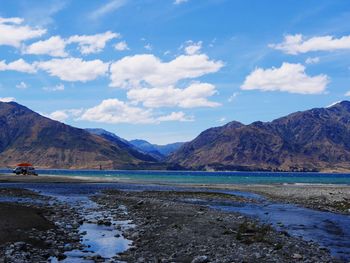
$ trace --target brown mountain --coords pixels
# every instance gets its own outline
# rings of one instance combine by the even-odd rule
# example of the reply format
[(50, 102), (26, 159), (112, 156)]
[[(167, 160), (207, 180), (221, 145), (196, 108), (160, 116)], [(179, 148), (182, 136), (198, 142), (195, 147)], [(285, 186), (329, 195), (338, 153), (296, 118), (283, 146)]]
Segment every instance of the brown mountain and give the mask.
[(232, 122), (220, 127), (212, 128), (205, 131), (192, 141), (185, 144), (169, 158), (170, 162), (179, 164), (185, 168), (192, 169), (237, 170), (270, 170), (293, 171), (350, 171), (350, 102), (344, 101), (331, 107), (325, 108), (317, 108), (302, 112), (297, 112), (270, 122), (255, 122), (249, 125), (244, 125), (237, 122)]
[(140, 153), (121, 144), (113, 143), (97, 135), (92, 134), (82, 129), (75, 128), (42, 116), (25, 107), (14, 102), (6, 103), (0, 102), (0, 167), (11, 167), (20, 162), (32, 162), (36, 167), (47, 168), (83, 168), (98, 169), (101, 165), (103, 169), (134, 169), (146, 167), (152, 167), (155, 163), (155, 159), (148, 155)]

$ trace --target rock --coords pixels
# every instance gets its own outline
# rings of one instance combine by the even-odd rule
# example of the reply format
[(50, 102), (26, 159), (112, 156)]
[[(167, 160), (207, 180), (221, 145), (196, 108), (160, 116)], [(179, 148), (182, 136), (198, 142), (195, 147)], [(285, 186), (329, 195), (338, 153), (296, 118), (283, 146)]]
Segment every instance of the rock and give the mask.
[(294, 253), (292, 256), (293, 259), (302, 259), (303, 257), (303, 256), (297, 253)]
[(144, 204), (144, 200), (141, 200), (137, 202), (137, 205), (143, 205)]
[(194, 258), (191, 262), (192, 263), (205, 263), (209, 262), (209, 260), (207, 256), (198, 256)]

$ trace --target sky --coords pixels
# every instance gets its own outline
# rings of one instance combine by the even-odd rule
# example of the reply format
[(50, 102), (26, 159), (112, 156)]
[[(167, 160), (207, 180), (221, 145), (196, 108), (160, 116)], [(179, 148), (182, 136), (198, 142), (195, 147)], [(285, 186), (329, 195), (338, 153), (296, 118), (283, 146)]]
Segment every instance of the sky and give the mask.
[(346, 0), (310, 0), (304, 1), (276, 0), (48, 0), (15, 0), (1, 2), (0, 10), (0, 101), (15, 101), (45, 116), (79, 128), (103, 128), (126, 139), (145, 139), (153, 143), (162, 144), (192, 140), (201, 132), (211, 127), (220, 126), (234, 120), (247, 124), (257, 121), (269, 121), (291, 113), (316, 107), (326, 107), (336, 102), (350, 99), (350, 2)]

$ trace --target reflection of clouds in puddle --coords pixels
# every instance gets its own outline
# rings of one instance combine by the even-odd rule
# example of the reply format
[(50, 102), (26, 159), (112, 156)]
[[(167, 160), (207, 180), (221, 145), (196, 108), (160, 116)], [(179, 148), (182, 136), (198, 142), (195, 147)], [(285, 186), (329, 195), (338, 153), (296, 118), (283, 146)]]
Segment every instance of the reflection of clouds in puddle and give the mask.
[[(92, 251), (100, 255), (105, 258), (110, 258), (128, 249), (133, 242), (123, 237), (122, 232), (117, 230), (112, 227), (96, 225), (96, 224), (85, 223), (81, 226), (80, 231), (82, 232), (86, 231), (86, 235), (84, 235), (82, 243), (88, 247), (87, 251)], [(121, 226), (122, 229), (126, 227), (127, 226)]]
[(238, 206), (233, 202), (229, 205), (218, 205), (214, 203), (207, 202), (207, 204), (217, 209), (232, 212), (238, 212), (245, 215), (257, 218), (264, 223), (271, 223), (278, 231), (286, 231), (293, 236), (300, 237), (305, 240), (310, 241), (312, 240), (325, 247), (331, 250), (332, 255), (347, 260), (350, 258), (350, 216), (327, 212), (318, 211), (301, 207), (296, 205), (272, 203), (267, 202), (262, 204), (254, 204), (244, 203)]
[[(110, 259), (118, 254), (127, 250), (131, 247), (133, 241), (126, 239), (123, 235), (123, 231), (135, 227), (131, 220), (115, 221), (113, 218), (112, 213), (118, 212), (118, 213), (126, 215), (128, 214), (126, 206), (121, 205), (111, 211), (101, 207), (101, 206), (93, 201), (86, 195), (70, 194), (47, 194), (56, 200), (51, 202), (52, 206), (56, 203), (67, 204), (74, 208), (79, 215), (86, 221), (79, 228), (79, 232), (81, 233), (85, 232), (86, 234), (82, 236), (81, 244), (84, 245), (84, 251), (78, 250), (74, 250), (65, 252), (67, 258), (59, 262), (68, 263), (89, 263), (94, 261), (83, 258), (87, 256), (99, 255), (106, 259)], [(100, 220), (106, 220), (110, 222), (110, 226), (96, 224)], [(57, 258), (50, 258), (51, 262), (53, 263), (57, 262)]]

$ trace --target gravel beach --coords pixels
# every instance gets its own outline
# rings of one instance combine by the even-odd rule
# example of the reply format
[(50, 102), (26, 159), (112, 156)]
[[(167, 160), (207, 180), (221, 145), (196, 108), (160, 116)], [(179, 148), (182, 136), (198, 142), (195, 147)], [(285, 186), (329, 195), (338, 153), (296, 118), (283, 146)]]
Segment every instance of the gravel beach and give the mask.
[[(248, 196), (235, 195), (215, 192), (201, 192), (208, 185), (191, 185), (192, 191), (130, 191), (108, 190), (109, 180), (49, 177), (28, 177), (0, 176), (0, 182), (11, 182), (13, 187), (17, 181), (36, 185), (49, 183), (52, 188), (69, 183), (76, 185), (83, 183), (92, 187), (98, 182), (105, 183), (107, 189), (90, 193), (89, 198), (82, 199), (97, 205), (88, 209), (81, 201), (74, 203), (58, 199), (54, 196), (42, 195), (39, 190), (34, 192), (25, 189), (7, 188), (0, 188), (0, 262), (57, 262), (66, 258), (75, 251), (79, 251), (79, 256), (87, 262), (185, 262), (191, 263), (210, 262), (345, 262), (331, 256), (329, 251), (313, 242), (290, 236), (287, 232), (278, 230), (238, 213), (220, 211), (201, 204), (201, 202), (234, 203), (254, 204), (257, 200)], [(348, 213), (349, 186), (323, 185), (217, 185), (210, 188), (214, 190), (231, 190), (258, 193), (272, 200), (298, 204), (308, 207), (340, 213)], [(112, 257), (104, 257), (97, 253), (92, 253), (82, 241), (87, 233), (81, 229), (86, 224), (106, 227), (110, 227), (109, 231), (120, 231), (114, 236), (132, 244)], [(121, 222), (130, 222), (134, 227), (125, 227)], [(17, 229), (13, 235), (9, 234), (12, 229)]]

